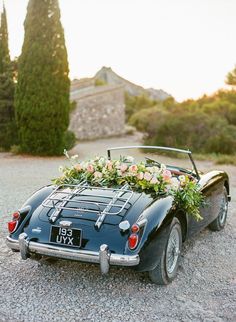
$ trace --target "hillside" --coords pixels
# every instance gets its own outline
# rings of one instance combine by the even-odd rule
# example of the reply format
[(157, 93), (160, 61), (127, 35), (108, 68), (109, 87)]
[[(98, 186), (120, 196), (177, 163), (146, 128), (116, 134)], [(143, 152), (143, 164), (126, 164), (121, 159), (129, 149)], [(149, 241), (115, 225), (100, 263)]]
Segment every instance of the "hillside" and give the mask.
[(145, 94), (149, 96), (151, 99), (159, 101), (165, 100), (167, 98), (172, 96), (161, 89), (157, 89), (151, 88), (146, 89), (141, 86), (135, 84), (123, 78), (117, 74), (109, 67), (102, 67), (96, 74), (94, 77), (95, 79), (99, 79), (111, 85), (124, 85), (125, 89), (130, 95), (137, 96)]

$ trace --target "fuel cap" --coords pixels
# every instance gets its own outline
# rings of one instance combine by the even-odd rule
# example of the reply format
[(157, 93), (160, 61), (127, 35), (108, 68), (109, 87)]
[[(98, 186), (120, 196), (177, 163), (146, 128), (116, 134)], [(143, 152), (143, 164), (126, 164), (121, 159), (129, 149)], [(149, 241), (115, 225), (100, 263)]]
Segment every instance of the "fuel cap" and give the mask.
[(130, 228), (130, 224), (129, 221), (125, 220), (125, 221), (120, 222), (119, 226), (120, 230), (124, 232), (125, 231), (129, 229)]

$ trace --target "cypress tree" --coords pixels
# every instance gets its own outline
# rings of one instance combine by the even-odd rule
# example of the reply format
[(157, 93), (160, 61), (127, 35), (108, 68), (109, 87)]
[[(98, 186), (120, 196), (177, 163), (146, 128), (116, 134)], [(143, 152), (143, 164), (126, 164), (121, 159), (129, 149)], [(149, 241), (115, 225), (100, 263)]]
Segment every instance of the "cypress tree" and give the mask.
[(1, 15), (0, 36), (0, 147), (6, 150), (10, 148), (15, 142), (16, 138), (15, 119), (14, 110), (14, 85), (13, 78), (12, 67), (10, 59), (8, 43), (8, 32), (6, 10), (4, 5)]
[(70, 82), (68, 76), (69, 70), (63, 28), (60, 21), (60, 12), (58, 0), (29, 0), (26, 18), (24, 24), (25, 32), (25, 36), (21, 55), (18, 61), (18, 78), (15, 103), (16, 107), (16, 115), (20, 141), (21, 151), (28, 153), (42, 155), (58, 155), (63, 153), (65, 136), (69, 121), (69, 90)]

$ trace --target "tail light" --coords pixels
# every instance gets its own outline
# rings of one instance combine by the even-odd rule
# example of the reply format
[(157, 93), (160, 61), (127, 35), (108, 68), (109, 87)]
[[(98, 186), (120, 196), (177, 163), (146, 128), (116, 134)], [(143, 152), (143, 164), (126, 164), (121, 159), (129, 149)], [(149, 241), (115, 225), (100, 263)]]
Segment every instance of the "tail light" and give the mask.
[(14, 212), (12, 215), (12, 219), (16, 221), (18, 221), (20, 218), (20, 213), (18, 212)]
[(138, 244), (139, 238), (137, 234), (131, 234), (128, 239), (128, 244), (130, 249), (132, 250), (136, 248)]
[(20, 218), (20, 213), (18, 212), (14, 212), (12, 215), (12, 219), (9, 223), (8, 221), (8, 227), (9, 233), (13, 233), (15, 230), (18, 224), (18, 222)]
[(140, 228), (138, 224), (133, 224), (131, 228), (131, 230), (132, 234), (129, 236), (128, 241), (128, 245), (131, 250), (135, 249), (137, 247), (139, 240), (139, 236)]
[(135, 224), (133, 225), (132, 225), (131, 229), (132, 233), (138, 233), (140, 229), (139, 225)]

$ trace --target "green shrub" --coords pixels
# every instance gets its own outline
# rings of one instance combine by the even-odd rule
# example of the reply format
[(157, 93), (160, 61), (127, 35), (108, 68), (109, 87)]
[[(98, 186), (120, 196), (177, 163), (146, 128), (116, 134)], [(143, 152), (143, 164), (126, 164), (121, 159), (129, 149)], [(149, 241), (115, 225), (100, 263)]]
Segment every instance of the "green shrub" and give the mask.
[(168, 146), (182, 148), (186, 149), (187, 148), (195, 152), (202, 153), (219, 153), (230, 154), (235, 153), (236, 143), (236, 127), (229, 125), (226, 119), (215, 116), (210, 116), (202, 112), (178, 112), (173, 113), (162, 114), (162, 118), (157, 122), (154, 118), (149, 122), (154, 123), (145, 129), (147, 130), (146, 144)]
[(75, 134), (71, 131), (66, 131), (64, 137), (64, 149), (68, 150), (72, 149), (75, 146), (76, 140)]
[(230, 154), (235, 154), (236, 150), (236, 126), (230, 125), (223, 127), (219, 132), (214, 135), (210, 137), (206, 144), (205, 149), (206, 153), (213, 153)]
[(143, 109), (147, 109), (156, 105), (157, 103), (157, 102), (149, 98), (147, 95), (133, 96), (127, 93), (125, 95), (126, 117), (127, 122), (133, 114)]
[(170, 114), (168, 112), (160, 106), (155, 106), (147, 109), (142, 109), (132, 115), (129, 121), (129, 124), (136, 127), (137, 130), (143, 132), (147, 132), (150, 134), (154, 131), (155, 133), (156, 128), (156, 124), (159, 124), (163, 118), (163, 117), (167, 117), (165, 116)]
[(218, 155), (218, 156), (215, 161), (217, 165), (218, 164), (229, 164), (236, 165), (236, 154), (232, 155)]
[(14, 154), (19, 154), (23, 151), (21, 151), (21, 147), (18, 145), (12, 145), (10, 149), (10, 152)]

